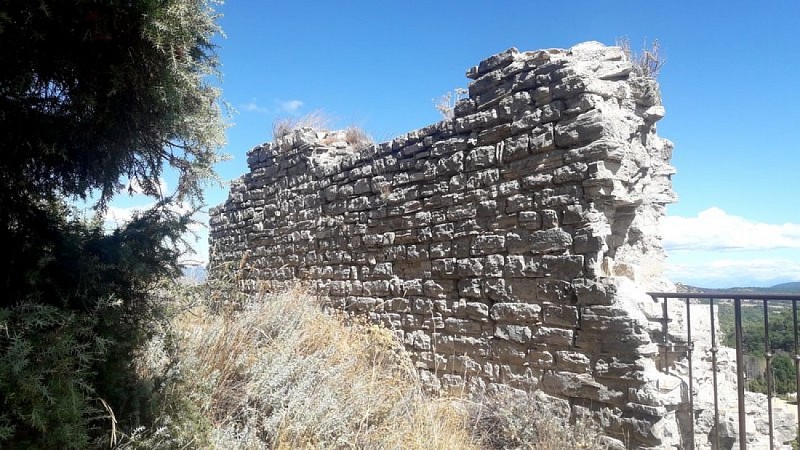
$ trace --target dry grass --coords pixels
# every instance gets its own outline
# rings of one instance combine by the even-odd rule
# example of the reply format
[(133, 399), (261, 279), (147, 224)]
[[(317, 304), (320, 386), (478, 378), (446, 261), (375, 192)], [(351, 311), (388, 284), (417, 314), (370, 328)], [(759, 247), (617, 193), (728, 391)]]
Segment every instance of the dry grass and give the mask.
[[(190, 398), (193, 406), (209, 423), (207, 439), (197, 436), (197, 441), (214, 448), (226, 449), (355, 447), (360, 448), (477, 448), (467, 430), (465, 417), (445, 400), (427, 401), (410, 360), (388, 330), (340, 316), (325, 314), (316, 299), (299, 288), (276, 296), (228, 303), (216, 314), (201, 304), (179, 315), (174, 322), (174, 338), (178, 344), (178, 365), (171, 368), (185, 375), (170, 388), (173, 398)], [(144, 449), (149, 440), (138, 446)]]
[(642, 76), (655, 79), (666, 62), (666, 59), (661, 52), (660, 42), (656, 39), (649, 46), (646, 40), (643, 44), (641, 52), (636, 52), (631, 48), (630, 40), (626, 37), (616, 39), (616, 45), (621, 48), (623, 52), (633, 64), (635, 72)]
[(299, 287), (287, 292), (259, 298), (245, 297), (223, 282), (223, 289), (198, 286), (183, 289), (175, 303), (183, 306), (168, 334), (156, 338), (138, 360), (142, 375), (158, 381), (162, 410), (155, 429), (129, 431), (122, 441), (121, 448), (216, 448), (220, 449), (369, 448), (381, 449), (578, 448), (603, 448), (588, 446), (597, 435), (583, 430), (575, 435), (528, 396), (497, 396), (484, 401), (426, 395), (409, 356), (388, 330), (341, 315), (323, 313), (320, 301)]
[(331, 117), (321, 110), (317, 110), (300, 117), (282, 117), (275, 120), (272, 126), (273, 139), (278, 139), (286, 136), (295, 130), (303, 128), (310, 128), (319, 131), (326, 131), (330, 129), (330, 126), (333, 121)]
[(448, 92), (437, 99), (434, 100), (434, 106), (440, 113), (445, 120), (450, 120), (454, 118), (454, 110), (457, 103), (461, 100), (467, 98), (468, 94), (468, 90), (464, 88), (457, 88), (452, 91)]
[(357, 151), (359, 151), (374, 144), (374, 140), (363, 128), (352, 125), (345, 129), (345, 142)]
[(584, 421), (571, 425), (568, 421), (567, 412), (544, 401), (536, 396), (522, 391), (509, 389), (484, 398), (474, 404), (470, 410), (474, 424), (473, 435), (483, 443), (485, 447), (495, 449), (504, 449), (508, 448), (546, 450), (581, 449), (604, 449), (609, 448), (595, 424)]

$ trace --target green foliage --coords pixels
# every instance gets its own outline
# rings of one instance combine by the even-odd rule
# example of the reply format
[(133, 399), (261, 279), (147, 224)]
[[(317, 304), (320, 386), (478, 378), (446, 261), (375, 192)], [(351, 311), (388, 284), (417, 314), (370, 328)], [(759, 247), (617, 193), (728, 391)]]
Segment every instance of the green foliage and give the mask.
[(15, 446), (23, 448), (86, 448), (89, 442), (89, 429), (98, 424), (92, 418), (100, 414), (91, 383), (93, 365), (101, 359), (108, 343), (93, 333), (94, 317), (82, 316), (55, 307), (33, 303), (26, 303), (16, 307), (0, 309), (0, 327), (4, 331), (0, 341), (4, 349), (0, 357), (0, 388), (4, 405), (0, 420), (4, 425), (0, 439), (7, 440), (13, 436)]
[[(775, 354), (772, 359), (773, 393), (782, 394), (796, 391), (796, 369), (792, 356), (794, 352), (794, 326), (791, 308), (770, 308), (769, 313), (769, 350)], [(765, 339), (763, 309), (760, 302), (756, 305), (750, 304), (744, 304), (741, 310), (742, 318), (742, 335), (743, 349), (746, 354), (763, 358), (765, 354)], [(720, 328), (723, 333), (723, 345), (734, 348), (736, 339), (734, 324), (735, 318), (733, 305), (729, 303), (724, 303), (719, 305), (718, 315), (720, 323)], [(753, 392), (767, 393), (767, 383), (765, 375), (749, 380), (748, 387)]]
[(3, 201), (25, 201), (27, 196), (49, 193), (82, 197), (96, 189), (103, 204), (119, 191), (121, 176), (137, 180), (147, 194), (157, 196), (163, 161), (179, 171), (178, 193), (181, 199), (201, 196), (199, 183), (210, 171), (223, 138), (217, 103), (218, 92), (205, 79), (217, 71), (211, 38), (218, 30), (206, 0), (115, 0), (107, 1), (5, 0), (0, 5), (0, 132), (4, 157), (0, 161), (0, 176), (4, 180)]
[(104, 418), (106, 429), (100, 428), (98, 420), (106, 411), (98, 409), (102, 397), (125, 422), (138, 422), (146, 408), (148, 393), (136, 388), (142, 381), (132, 372), (131, 360), (136, 349), (159, 324), (157, 320), (163, 313), (160, 305), (152, 300), (149, 287), (160, 277), (175, 275), (174, 269), (179, 252), (174, 246), (165, 246), (164, 241), (183, 226), (187, 218), (154, 210), (136, 218), (125, 227), (107, 235), (99, 222), (86, 222), (69, 215), (66, 209), (53, 207), (47, 216), (51, 239), (44, 244), (29, 241), (28, 256), (38, 264), (28, 270), (17, 288), (20, 301), (0, 310), (0, 404), (5, 412), (0, 421), (9, 427), (0, 437), (22, 447), (59, 448), (75, 444), (79, 448), (85, 448), (89, 438), (109, 431), (108, 419)]
[[(759, 306), (742, 306), (743, 345), (746, 352), (758, 355), (763, 355), (765, 342), (763, 307)], [(790, 309), (786, 308), (769, 310), (769, 327), (770, 347), (773, 351), (778, 350), (789, 352), (794, 352), (793, 318)], [(719, 317), (721, 329), (724, 334), (724, 344), (731, 347), (735, 346), (734, 312), (732, 304), (721, 304), (719, 310)]]
[[(0, 446), (19, 448), (85, 448), (109, 437), (112, 411), (125, 429), (147, 422), (151, 417), (153, 383), (135, 372), (132, 358), (141, 344), (159, 327), (164, 311), (151, 297), (152, 284), (161, 277), (178, 275), (179, 237), (186, 231), (190, 217), (173, 211), (202, 204), (201, 186), (212, 177), (224, 129), (217, 101), (219, 92), (208, 81), (218, 68), (211, 38), (219, 31), (208, 0), (80, 0), (69, 2), (54, 0), (1, 0), (0, 7), (0, 175), (0, 229), (4, 244), (0, 275)], [(118, 229), (107, 231), (99, 218), (114, 195), (122, 191), (125, 180), (137, 183), (145, 194), (157, 199), (156, 206)], [(98, 218), (81, 218), (66, 206), (74, 199), (94, 199)], [(159, 180), (167, 166), (177, 173), (178, 182), (173, 194), (161, 193)]]

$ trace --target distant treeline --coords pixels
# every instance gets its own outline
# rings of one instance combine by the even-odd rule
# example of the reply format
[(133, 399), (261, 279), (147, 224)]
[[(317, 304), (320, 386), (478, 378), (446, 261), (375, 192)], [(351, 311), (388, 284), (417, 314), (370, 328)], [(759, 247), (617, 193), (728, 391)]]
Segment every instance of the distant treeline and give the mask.
[[(795, 347), (795, 328), (792, 310), (790, 304), (770, 305), (768, 310), (769, 342), (765, 342), (764, 317), (764, 310), (761, 302), (745, 302), (742, 308), (743, 347), (745, 354), (759, 358), (764, 358), (767, 348), (774, 355), (772, 359), (773, 383), (773, 392), (783, 394), (796, 391), (796, 369), (794, 361)], [(736, 339), (734, 324), (735, 316), (733, 304), (728, 302), (721, 302), (719, 306), (718, 313), (720, 328), (723, 334), (722, 344), (729, 347), (735, 348)], [(748, 380), (750, 391), (767, 393), (767, 381), (764, 373), (757, 377)]]

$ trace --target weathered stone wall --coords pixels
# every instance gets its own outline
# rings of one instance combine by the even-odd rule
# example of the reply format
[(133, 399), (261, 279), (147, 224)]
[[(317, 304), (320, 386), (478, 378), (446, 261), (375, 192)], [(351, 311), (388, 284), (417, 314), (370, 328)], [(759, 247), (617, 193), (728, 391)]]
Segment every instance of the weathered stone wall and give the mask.
[(423, 376), (445, 387), (494, 388), (508, 386), (531, 390), (581, 416), (591, 415), (615, 438), (629, 447), (663, 447), (676, 441), (675, 412), (681, 402), (680, 386), (667, 393), (656, 365), (655, 326), (648, 320), (653, 304), (644, 291), (666, 287), (659, 270), (664, 257), (656, 227), (667, 203), (674, 201), (670, 180), (671, 143), (656, 136), (655, 124), (663, 115), (657, 83), (638, 75), (620, 49), (589, 42), (572, 48), (525, 52), (512, 49), (489, 58), (468, 71), (470, 96), (456, 105), (453, 118), (407, 134), (388, 142), (361, 148), (349, 144), (345, 132), (318, 132), (304, 128), (249, 152), (250, 172), (234, 183), (227, 203), (211, 210), (211, 271), (227, 266), (251, 289), (297, 279), (307, 280), (334, 304), (387, 325), (405, 342)]

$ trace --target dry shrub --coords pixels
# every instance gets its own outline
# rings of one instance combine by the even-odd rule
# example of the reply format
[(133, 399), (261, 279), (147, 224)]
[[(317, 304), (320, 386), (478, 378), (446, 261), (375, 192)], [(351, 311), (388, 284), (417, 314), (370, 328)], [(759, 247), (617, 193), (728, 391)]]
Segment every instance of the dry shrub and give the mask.
[(604, 448), (598, 435), (585, 425), (577, 433), (527, 395), (498, 395), (477, 400), (454, 397), (432, 397), (425, 393), (408, 354), (387, 329), (336, 313), (323, 313), (320, 300), (298, 286), (286, 292), (264, 296), (247, 296), (235, 291), (235, 280), (216, 280), (200, 286), (185, 286), (163, 300), (179, 305), (169, 333), (155, 338), (137, 361), (142, 375), (155, 381), (161, 394), (161, 410), (154, 429), (127, 430), (119, 448), (148, 448), (289, 449), (299, 448), (452, 449), (509, 448), (562, 449), (567, 448)]
[[(381, 448), (476, 448), (467, 430), (466, 417), (444, 401), (428, 401), (408, 356), (388, 330), (340, 315), (323, 313), (319, 302), (300, 288), (265, 298), (254, 298), (220, 309), (216, 315), (203, 305), (195, 307), (175, 318), (174, 333), (179, 351), (171, 369), (184, 375), (165, 388), (173, 393), (173, 399), (189, 399), (209, 424), (207, 440), (198, 435), (195, 443), (226, 449), (336, 447)], [(181, 416), (188, 406), (183, 402), (176, 410), (165, 404), (165, 415)], [(141, 449), (152, 442), (142, 440)]]
[(374, 144), (373, 138), (362, 128), (357, 126), (351, 125), (345, 129), (345, 142), (357, 151), (359, 151)]
[(457, 103), (461, 100), (467, 98), (468, 94), (468, 90), (464, 88), (457, 88), (452, 91), (448, 92), (437, 99), (434, 100), (434, 106), (440, 113), (445, 120), (450, 120), (454, 118), (454, 110)]
[(641, 52), (635, 52), (631, 47), (630, 40), (626, 37), (616, 39), (616, 44), (633, 64), (635, 73), (642, 76), (655, 79), (666, 62), (666, 59), (661, 52), (660, 44), (657, 39), (648, 45), (647, 40), (644, 41)]
[(322, 110), (317, 110), (300, 117), (282, 117), (275, 120), (272, 125), (273, 139), (278, 139), (286, 136), (295, 130), (303, 128), (310, 128), (319, 131), (328, 131), (332, 122), (332, 118)]
[(581, 421), (575, 424), (570, 424), (567, 419), (567, 412), (558, 410), (554, 405), (539, 401), (535, 396), (518, 390), (508, 389), (483, 398), (471, 407), (474, 426), (473, 434), (481, 440), (486, 448), (501, 449), (513, 448), (520, 449), (552, 450), (575, 449), (605, 449), (609, 447), (599, 430), (593, 423)]

